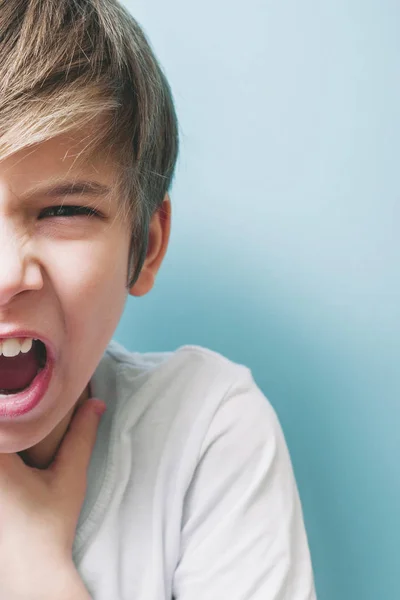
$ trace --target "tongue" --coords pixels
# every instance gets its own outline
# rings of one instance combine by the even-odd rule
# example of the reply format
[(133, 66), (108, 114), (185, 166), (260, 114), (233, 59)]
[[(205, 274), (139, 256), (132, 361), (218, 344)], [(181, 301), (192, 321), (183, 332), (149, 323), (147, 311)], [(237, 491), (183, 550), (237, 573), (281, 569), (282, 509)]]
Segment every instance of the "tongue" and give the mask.
[(14, 357), (8, 358), (0, 355), (0, 393), (10, 393), (27, 388), (35, 377), (38, 372), (39, 367), (36, 353), (33, 346), (32, 349), (26, 354), (21, 353)]

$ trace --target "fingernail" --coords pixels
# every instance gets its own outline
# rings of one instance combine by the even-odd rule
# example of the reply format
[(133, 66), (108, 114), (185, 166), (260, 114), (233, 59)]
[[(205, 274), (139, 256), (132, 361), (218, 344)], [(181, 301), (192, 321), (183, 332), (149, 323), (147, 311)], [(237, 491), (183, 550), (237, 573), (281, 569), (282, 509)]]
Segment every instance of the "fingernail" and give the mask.
[(93, 408), (94, 412), (99, 416), (102, 416), (105, 412), (107, 410), (107, 406), (103, 401), (97, 400), (92, 400)]

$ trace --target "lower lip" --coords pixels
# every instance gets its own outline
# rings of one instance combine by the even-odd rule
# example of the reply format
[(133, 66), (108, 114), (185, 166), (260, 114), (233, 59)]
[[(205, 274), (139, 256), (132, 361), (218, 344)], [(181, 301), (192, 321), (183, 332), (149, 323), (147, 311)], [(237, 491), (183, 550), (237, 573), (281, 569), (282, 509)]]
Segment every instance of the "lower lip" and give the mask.
[(23, 415), (31, 411), (40, 403), (47, 391), (51, 378), (53, 367), (52, 362), (48, 357), (45, 366), (36, 376), (28, 388), (17, 394), (12, 394), (5, 396), (0, 394), (0, 417), (15, 418)]

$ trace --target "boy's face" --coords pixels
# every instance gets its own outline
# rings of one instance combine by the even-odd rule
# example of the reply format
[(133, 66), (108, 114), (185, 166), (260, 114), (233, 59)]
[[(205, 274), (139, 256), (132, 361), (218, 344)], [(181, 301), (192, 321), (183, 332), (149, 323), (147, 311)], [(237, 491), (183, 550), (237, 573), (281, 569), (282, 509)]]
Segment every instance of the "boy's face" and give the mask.
[[(63, 185), (67, 182), (91, 181), (113, 188), (114, 166), (103, 158), (94, 158), (90, 164), (82, 167), (73, 161), (86, 144), (83, 133), (80, 137), (67, 134), (23, 150), (0, 162), (0, 339), (11, 332), (33, 331), (37, 338), (46, 340), (53, 349), (55, 358), (49, 385), (39, 404), (25, 414), (12, 418), (0, 415), (0, 453), (17, 452), (33, 446), (45, 438), (62, 422), (68, 421), (79, 398), (83, 397), (89, 381), (120, 319), (127, 295), (126, 289), (130, 232), (128, 223), (118, 217), (119, 201), (118, 197), (82, 193), (82, 188), (71, 195), (61, 190), (49, 194), (45, 188)], [(66, 206), (79, 206), (95, 208), (100, 216), (88, 216), (74, 211)], [(142, 282), (136, 290), (136, 296), (147, 292), (153, 283)], [(65, 206), (61, 216), (56, 215), (53, 207)]]

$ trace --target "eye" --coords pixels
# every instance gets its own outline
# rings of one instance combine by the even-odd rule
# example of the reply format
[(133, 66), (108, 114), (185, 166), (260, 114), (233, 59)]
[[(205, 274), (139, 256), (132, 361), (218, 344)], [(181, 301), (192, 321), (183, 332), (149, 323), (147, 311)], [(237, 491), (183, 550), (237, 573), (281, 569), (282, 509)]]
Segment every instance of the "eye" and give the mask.
[(39, 220), (48, 217), (66, 217), (87, 216), (89, 217), (100, 216), (100, 213), (94, 209), (89, 207), (82, 206), (64, 205), (60, 205), (46, 208), (42, 210), (39, 216)]

